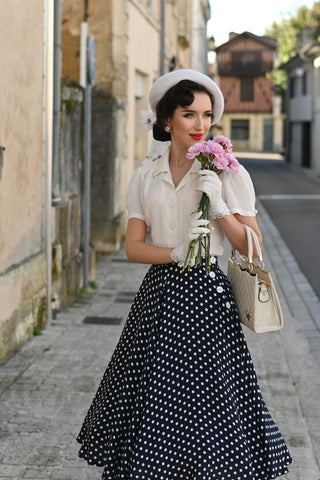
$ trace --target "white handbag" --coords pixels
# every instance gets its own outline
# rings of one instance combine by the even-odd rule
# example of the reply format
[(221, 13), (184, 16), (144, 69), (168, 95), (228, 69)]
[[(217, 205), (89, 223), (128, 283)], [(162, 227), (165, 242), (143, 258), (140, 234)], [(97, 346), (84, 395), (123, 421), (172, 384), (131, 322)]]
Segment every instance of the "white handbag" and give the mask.
[[(237, 262), (236, 251), (232, 248), (232, 255), (228, 262), (228, 266), (227, 275), (233, 291), (241, 322), (256, 333), (268, 332), (281, 329), (283, 326), (283, 317), (281, 308), (277, 294), (269, 271), (265, 271), (264, 267), (261, 249), (256, 235), (253, 229), (245, 225), (248, 243), (248, 257), (240, 256), (240, 262)], [(259, 265), (253, 264), (253, 241), (258, 254)]]

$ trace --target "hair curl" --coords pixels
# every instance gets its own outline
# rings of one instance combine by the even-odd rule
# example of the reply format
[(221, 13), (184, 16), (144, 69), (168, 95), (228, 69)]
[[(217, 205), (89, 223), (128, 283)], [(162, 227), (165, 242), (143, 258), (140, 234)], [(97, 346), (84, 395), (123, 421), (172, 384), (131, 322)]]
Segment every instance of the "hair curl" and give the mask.
[(153, 136), (155, 140), (162, 141), (171, 141), (171, 136), (170, 132), (166, 132), (164, 128), (169, 117), (171, 117), (178, 106), (185, 107), (191, 105), (194, 100), (194, 92), (200, 92), (205, 93), (209, 96), (213, 109), (214, 105), (214, 96), (203, 86), (190, 80), (182, 80), (176, 84), (176, 85), (169, 89), (159, 101), (156, 108), (156, 121), (153, 127)]

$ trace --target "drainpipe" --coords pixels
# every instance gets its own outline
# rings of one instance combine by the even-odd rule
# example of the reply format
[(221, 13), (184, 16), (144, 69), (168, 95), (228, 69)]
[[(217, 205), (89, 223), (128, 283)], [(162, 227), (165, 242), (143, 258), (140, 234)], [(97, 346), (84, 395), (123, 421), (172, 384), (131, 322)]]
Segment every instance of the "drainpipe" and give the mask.
[(52, 201), (54, 205), (61, 200), (60, 197), (59, 154), (60, 138), (61, 105), (61, 0), (54, 0), (54, 50), (53, 95), (53, 143), (52, 147), (53, 151), (53, 156), (52, 160), (53, 164), (52, 181)]
[(160, 76), (164, 74), (166, 70), (165, 53), (165, 4), (166, 0), (161, 0), (160, 24)]
[(84, 221), (83, 236), (83, 252), (84, 256), (83, 271), (83, 283), (85, 288), (88, 288), (89, 282), (90, 260), (90, 235), (91, 217), (90, 213), (91, 205), (91, 108), (92, 88), (90, 83), (88, 83), (84, 91), (84, 109), (83, 144), (84, 176), (84, 189), (83, 193), (84, 197), (84, 204), (83, 217)]
[(44, 190), (44, 246), (46, 261), (46, 285), (47, 307), (47, 320), (51, 322), (51, 307), (52, 285), (52, 256), (51, 233), (51, 213), (52, 191), (52, 136), (53, 114), (53, 40), (54, 8), (52, 0), (44, 0), (44, 92), (44, 116), (43, 118), (44, 132), (43, 144), (44, 148), (44, 175), (45, 179)]
[[(90, 213), (91, 207), (91, 115), (92, 93), (92, 85), (94, 81), (95, 73), (95, 44), (94, 37), (88, 35), (88, 22), (82, 22), (81, 27), (80, 70), (80, 83), (84, 90), (84, 107), (83, 111), (84, 115), (83, 130), (83, 210), (83, 284), (86, 289), (89, 284), (90, 258), (90, 243), (91, 217)], [(86, 17), (89, 16), (86, 9)]]

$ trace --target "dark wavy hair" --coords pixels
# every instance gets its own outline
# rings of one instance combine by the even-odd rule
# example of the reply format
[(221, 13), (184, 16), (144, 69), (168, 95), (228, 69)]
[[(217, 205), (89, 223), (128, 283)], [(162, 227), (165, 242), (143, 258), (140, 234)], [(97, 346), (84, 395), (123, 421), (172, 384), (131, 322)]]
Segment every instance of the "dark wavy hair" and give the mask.
[(194, 92), (199, 92), (206, 93), (210, 98), (213, 110), (214, 104), (214, 96), (203, 86), (190, 80), (182, 80), (176, 84), (176, 85), (169, 89), (159, 101), (156, 108), (156, 121), (153, 127), (153, 136), (155, 140), (164, 141), (172, 140), (170, 132), (166, 132), (164, 128), (169, 117), (171, 117), (178, 106), (185, 107), (191, 105), (194, 100)]

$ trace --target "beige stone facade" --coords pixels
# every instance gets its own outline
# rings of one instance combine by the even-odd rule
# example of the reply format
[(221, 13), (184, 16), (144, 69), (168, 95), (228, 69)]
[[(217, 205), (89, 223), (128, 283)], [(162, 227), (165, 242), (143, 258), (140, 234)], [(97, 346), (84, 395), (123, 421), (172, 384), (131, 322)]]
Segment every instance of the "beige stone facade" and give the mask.
[[(96, 73), (95, 84), (114, 99), (113, 124), (116, 122), (115, 147), (112, 159), (108, 159), (109, 151), (105, 151), (106, 161), (113, 162), (112, 175), (109, 181), (114, 192), (112, 200), (112, 209), (107, 228), (100, 227), (92, 229), (92, 238), (98, 251), (107, 253), (117, 247), (119, 239), (125, 230), (126, 221), (125, 194), (128, 182), (135, 168), (140, 164), (147, 152), (151, 141), (151, 133), (144, 130), (141, 124), (140, 115), (141, 110), (148, 109), (148, 93), (152, 84), (163, 68), (163, 73), (175, 68), (189, 68), (193, 66), (192, 59), (202, 57), (202, 62), (196, 64), (195, 69), (202, 65), (205, 74), (206, 43), (202, 43), (210, 13), (209, 2), (205, 0), (150, 1), (144, 0), (98, 0), (88, 3), (88, 12), (84, 11), (83, 2), (71, 0), (62, 0), (62, 31), (63, 77), (71, 76), (79, 82), (79, 53), (81, 22), (87, 17), (89, 34), (94, 35), (96, 44)], [(194, 40), (196, 51), (192, 56), (192, 40), (201, 29), (201, 36)], [(164, 44), (162, 48), (161, 36), (164, 32)]]
[(191, 55), (191, 67), (194, 69), (206, 74), (209, 74), (208, 57), (208, 48), (207, 27), (207, 23), (210, 18), (210, 6), (208, 0), (198, 0), (192, 2), (192, 24)]
[(45, 321), (46, 293), (46, 275), (43, 239), (44, 170), (43, 153), (43, 100), (44, 96), (43, 77), (44, 68), (43, 61), (44, 20), (42, 0), (31, 0), (25, 3), (14, 0), (1, 5), (0, 10), (1, 23), (0, 36), (1, 49), (0, 54), (1, 73), (0, 80), (0, 110), (1, 114), (0, 131), (0, 145), (5, 148), (2, 155), (0, 178), (0, 203), (1, 207), (0, 236), (0, 362), (33, 335), (34, 326), (42, 326)]
[(273, 137), (273, 144), (272, 151), (278, 153), (282, 151), (283, 147), (283, 129), (284, 115), (280, 111), (273, 113), (225, 113), (219, 122), (217, 129), (220, 133), (232, 139), (232, 120), (243, 120), (248, 122), (249, 126), (248, 138), (245, 140), (240, 140), (234, 139), (232, 140), (234, 151), (245, 152), (243, 151), (256, 152), (264, 152), (264, 136), (266, 123), (272, 125)]

